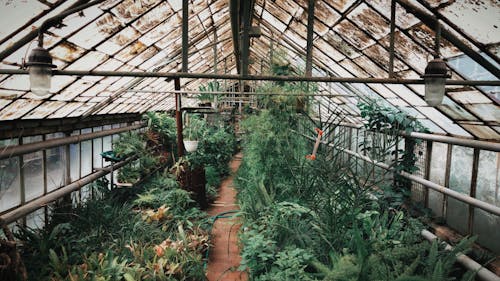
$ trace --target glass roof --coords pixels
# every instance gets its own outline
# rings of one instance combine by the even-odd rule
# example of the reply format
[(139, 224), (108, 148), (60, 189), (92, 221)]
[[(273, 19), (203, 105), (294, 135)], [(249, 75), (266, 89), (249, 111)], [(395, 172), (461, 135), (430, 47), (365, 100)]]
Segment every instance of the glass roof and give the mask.
[[(44, 47), (49, 50), (59, 70), (142, 71), (177, 72), (181, 70), (182, 0), (109, 0), (66, 17), (59, 25), (52, 27), (45, 33)], [(76, 117), (101, 114), (140, 113), (150, 110), (168, 110), (175, 106), (172, 94), (165, 93), (174, 89), (173, 82), (163, 78), (53, 76), (51, 94), (43, 98), (29, 93), (29, 78), (25, 75), (0, 75), (0, 121), (7, 120)], [(345, 121), (359, 125), (362, 121), (355, 103), (368, 98), (379, 98), (389, 105), (396, 106), (422, 121), (433, 133), (500, 141), (500, 87), (448, 86), (443, 104), (435, 108), (427, 106), (423, 99), (424, 85), (320, 83), (320, 92), (334, 95), (327, 97), (317, 97), (322, 104), (345, 116)], [(313, 76), (326, 76), (388, 78), (390, 36), (390, 0), (337, 1), (333, 0), (316, 0), (313, 43)], [(407, 3), (428, 14), (439, 18), (444, 29), (498, 68), (500, 44), (500, 5), (499, 1), (397, 0), (396, 13), (394, 75), (398, 78), (415, 79), (421, 76), (434, 51), (434, 31), (422, 21), (422, 17), (406, 10), (403, 4)], [(249, 73), (267, 75), (271, 53), (282, 49), (293, 65), (303, 67), (306, 53), (308, 8), (308, 0), (254, 0), (252, 25), (261, 27), (262, 36), (251, 39)], [(189, 73), (237, 74), (232, 35), (229, 0), (189, 0)], [(62, 0), (30, 0), (24, 1), (0, 0), (0, 51), (4, 51), (42, 24), (44, 20), (60, 13), (73, 5), (76, 1)], [(498, 80), (495, 76), (469, 56), (462, 46), (456, 46), (445, 38), (441, 38), (440, 53), (453, 73), (453, 79)], [(32, 41), (21, 46), (0, 62), (0, 69), (19, 69), (36, 42)], [(207, 79), (180, 79), (185, 90), (197, 90)], [(185, 105), (195, 105), (195, 99), (186, 99)], [(323, 119), (332, 111), (322, 110)]]

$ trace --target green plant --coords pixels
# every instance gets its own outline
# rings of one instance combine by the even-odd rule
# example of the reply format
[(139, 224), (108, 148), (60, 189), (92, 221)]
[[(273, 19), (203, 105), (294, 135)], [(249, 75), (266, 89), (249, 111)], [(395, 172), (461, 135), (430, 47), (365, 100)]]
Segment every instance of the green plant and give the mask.
[(203, 102), (208, 102), (213, 100), (214, 94), (208, 93), (211, 92), (218, 92), (222, 91), (222, 88), (219, 82), (215, 81), (209, 81), (206, 86), (204, 85), (200, 85), (199, 88), (200, 93), (197, 96), (198, 99)]
[[(152, 112), (148, 112), (142, 117), (147, 123), (148, 130), (155, 133), (159, 135), (159, 139), (157, 140), (156, 144), (161, 144), (170, 149), (170, 146), (175, 144), (176, 132), (176, 125), (175, 120), (171, 117), (164, 113)], [(155, 140), (155, 136), (151, 136), (152, 139)]]
[(185, 127), (183, 132), (184, 134), (185, 140), (198, 140), (203, 137), (205, 133), (206, 125), (205, 121), (199, 117), (195, 115), (192, 115), (188, 120)]
[[(412, 138), (404, 138), (405, 144), (405, 148), (400, 150), (399, 145), (400, 138), (398, 136), (401, 131), (408, 133), (415, 132), (429, 132), (418, 120), (401, 110), (398, 110), (388, 106), (385, 106), (376, 101), (369, 101), (371, 102), (357, 104), (361, 113), (361, 117), (367, 120), (365, 126), (368, 130), (385, 134), (387, 137), (383, 143), (374, 144), (374, 142), (370, 143), (365, 142), (361, 145), (364, 150), (370, 152), (372, 158), (385, 160), (389, 153), (393, 155), (397, 153), (401, 156), (392, 164), (396, 172), (403, 172), (412, 173), (418, 170), (416, 164), (417, 158), (415, 154), (415, 147), (422, 141)], [(404, 201), (408, 201), (409, 191), (409, 180), (396, 174), (395, 190), (404, 196)], [(392, 192), (388, 190), (388, 193)]]
[(140, 155), (145, 152), (145, 141), (143, 136), (137, 132), (129, 132), (120, 134), (120, 138), (117, 141), (113, 143), (113, 149), (118, 157), (122, 156), (127, 157), (133, 155)]

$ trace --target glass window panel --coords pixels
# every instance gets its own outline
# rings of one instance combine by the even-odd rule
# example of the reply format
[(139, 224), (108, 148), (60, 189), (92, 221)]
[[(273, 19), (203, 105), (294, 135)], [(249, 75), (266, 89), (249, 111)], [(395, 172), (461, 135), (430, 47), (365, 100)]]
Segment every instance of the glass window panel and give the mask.
[[(46, 171), (47, 175), (47, 192), (49, 192), (60, 187), (64, 185), (65, 181), (65, 164), (64, 155), (65, 151), (64, 146), (60, 146), (46, 150), (46, 163), (47, 167)], [(48, 134), (45, 139), (62, 138), (65, 136), (64, 133), (57, 133), (53, 134)]]
[[(21, 202), (20, 173), (19, 164), (19, 157), (10, 157), (12, 158), (4, 159), (0, 160), (0, 212), (4, 211), (19, 205)], [(0, 147), (4, 147), (12, 145), (18, 145), (18, 139), (11, 139), (9, 140), (0, 140)]]
[[(488, 151), (481, 151), (479, 157), (478, 174), (477, 179), (476, 198), (494, 205), (500, 206), (500, 189), (499, 185), (500, 177), (500, 153)], [(496, 253), (500, 253), (500, 242), (497, 238), (500, 231), (500, 217), (488, 213), (479, 209), (475, 209), (473, 225), (473, 233), (478, 235), (478, 242)]]
[(86, 202), (87, 201), (91, 199), (92, 195), (92, 189), (90, 184), (87, 185), (81, 188), (81, 199), (80, 203)]
[[(96, 138), (92, 140), (93, 142), (93, 167), (96, 168), (101, 168), (102, 166), (102, 157), (100, 154), (102, 151), (102, 138)], [(98, 131), (102, 131), (102, 127), (96, 127), (95, 129), (94, 127), (94, 132)]]
[[(453, 146), (450, 169), (449, 188), (464, 194), (469, 195), (470, 193), (470, 189), (472, 173), (473, 149), (471, 148), (457, 146)], [(468, 205), (455, 199), (448, 197), (447, 200), (447, 223), (452, 227), (463, 234), (467, 233), (468, 217)]]
[[(70, 157), (69, 155), (70, 163), (70, 178), (72, 182), (78, 180), (80, 177), (80, 143), (73, 143), (75, 144), (70, 144)], [(78, 135), (80, 134), (79, 130), (77, 130), (72, 133), (72, 135)]]
[(31, 213), (26, 216), (26, 224), (28, 228), (38, 229), (42, 229), (45, 225), (45, 208), (41, 208)]
[[(23, 155), (23, 165), (24, 181), (25, 197), (25, 201), (29, 201), (43, 195), (44, 191), (44, 182), (43, 159), (43, 155), (42, 151), (35, 152)], [(23, 144), (42, 141), (42, 136), (33, 136), (29, 137), (23, 137)]]
[[(81, 168), (81, 177), (88, 175), (92, 172), (92, 140), (89, 140), (81, 142), (80, 146)], [(82, 134), (89, 133), (91, 133), (91, 129), (83, 129), (81, 130)]]
[[(430, 167), (430, 171), (429, 180), (437, 184), (444, 186), (446, 179), (446, 173), (447, 157), (448, 145), (443, 143), (434, 142), (432, 146), (432, 151)], [(443, 217), (443, 204), (444, 196), (440, 193), (436, 191), (429, 189), (429, 197), (428, 201), (429, 207), (437, 217)]]

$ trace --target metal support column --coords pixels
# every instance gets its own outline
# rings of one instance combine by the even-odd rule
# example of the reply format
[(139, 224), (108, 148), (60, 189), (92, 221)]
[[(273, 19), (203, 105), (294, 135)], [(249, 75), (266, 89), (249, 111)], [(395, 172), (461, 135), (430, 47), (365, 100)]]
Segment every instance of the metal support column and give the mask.
[[(183, 156), (184, 152), (183, 137), (182, 133), (183, 133), (182, 117), (180, 109), (181, 109), (181, 97), (180, 93), (175, 93), (176, 115), (177, 137), (177, 142), (178, 156), (179, 158)], [(181, 79), (178, 78), (174, 79), (174, 86), (176, 91), (180, 91), (180, 80)]]
[(313, 46), (314, 24), (314, 20), (315, 4), (316, 0), (309, 0), (308, 9), (307, 35), (306, 57), (306, 65), (305, 74), (308, 78), (312, 76), (312, 56)]
[[(247, 76), (248, 74), (249, 65), (250, 43), (249, 33), (251, 22), (252, 11), (251, 6), (251, 1), (243, 1), (243, 8), (242, 6), (243, 12), (242, 25), (243, 29), (241, 33), (241, 48), (242, 52), (241, 57), (241, 76)], [(241, 89), (245, 87), (240, 87)]]
[[(470, 189), (470, 193), (469, 195), (474, 198), (476, 198), (477, 182), (478, 174), (479, 158), (480, 150), (476, 148), (473, 152), (473, 158), (472, 173)], [(469, 217), (468, 218), (468, 231), (469, 235), (473, 235), (474, 210), (475, 208), (471, 205), (469, 205), (468, 208)]]
[(396, 8), (396, 4), (395, 0), (391, 0), (391, 13), (390, 34), (390, 47), (389, 51), (390, 55), (389, 62), (389, 78), (393, 78), (394, 76), (394, 60), (395, 30), (395, 26)]
[(187, 73), (188, 71), (188, 47), (189, 49), (188, 42), (188, 19), (189, 15), (188, 10), (188, 4), (189, 0), (183, 0), (182, 5), (182, 72)]

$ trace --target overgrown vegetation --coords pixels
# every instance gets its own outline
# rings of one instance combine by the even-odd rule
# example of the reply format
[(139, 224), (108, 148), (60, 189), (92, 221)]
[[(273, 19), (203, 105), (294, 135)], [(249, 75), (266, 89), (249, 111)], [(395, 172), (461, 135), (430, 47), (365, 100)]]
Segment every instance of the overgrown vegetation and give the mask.
[[(416, 163), (418, 159), (416, 155), (416, 146), (421, 143), (421, 139), (411, 138), (402, 138), (398, 136), (401, 131), (408, 133), (415, 132), (428, 132), (428, 130), (415, 118), (407, 114), (406, 112), (382, 105), (379, 101), (374, 100), (369, 102), (357, 104), (360, 110), (361, 117), (366, 119), (365, 128), (373, 133), (383, 133), (386, 137), (380, 142), (373, 141), (362, 143), (362, 149), (370, 152), (371, 156), (378, 160), (385, 160), (388, 156), (395, 160), (391, 164), (396, 172), (406, 172), (411, 174), (418, 170)], [(395, 194), (395, 192), (403, 196), (402, 202), (408, 204), (410, 195), (411, 181), (398, 175), (395, 175), (395, 182), (391, 190), (387, 190), (387, 194)], [(399, 144), (404, 139), (404, 146), (402, 149)]]
[[(294, 100), (285, 96), (278, 102), (271, 101), (261, 104), (264, 108), (256, 115), (249, 116), (241, 126), (246, 132), (243, 145), (244, 158), (237, 175), (238, 199), (245, 220), (240, 237), (243, 248), (240, 269), (250, 272), (250, 280), (455, 280), (456, 275), (461, 274), (454, 265), (457, 253), (447, 251), (437, 241), (431, 244), (420, 237), (420, 230), (425, 227), (420, 221), (409, 216), (404, 209), (389, 208), (383, 191), (374, 187), (372, 181), (366, 181), (360, 176), (363, 172), (356, 169), (357, 163), (354, 157), (342, 157), (340, 150), (324, 146), (320, 147), (316, 160), (312, 161), (304, 158), (312, 149), (312, 143), (289, 129), (297, 129), (299, 124), (307, 124), (314, 128), (314, 124), (302, 115), (296, 115)], [(466, 251), (474, 239), (466, 239), (456, 247), (456, 251)], [(473, 272), (463, 275), (462, 280), (473, 280)], [(338, 139), (331, 142), (333, 147), (338, 146)], [(280, 90), (286, 92), (286, 86)], [(373, 126), (379, 126), (375, 120)], [(334, 131), (335, 124), (330, 130)]]
[[(204, 265), (209, 244), (208, 238), (209, 220), (206, 214), (199, 209), (190, 192), (180, 188), (176, 175), (171, 173), (173, 169), (160, 169), (167, 164), (163, 159), (167, 148), (174, 148), (175, 132), (175, 124), (171, 118), (163, 114), (151, 113), (144, 117), (148, 124), (147, 131), (123, 134), (118, 142), (114, 144), (115, 154), (124, 157), (139, 157), (136, 162), (125, 166), (119, 171), (120, 179), (135, 181), (139, 178), (144, 180), (130, 188), (119, 188), (109, 189), (109, 184), (105, 178), (95, 182), (91, 187), (91, 193), (95, 196), (77, 204), (63, 205), (53, 208), (50, 221), (44, 229), (19, 228), (17, 238), (23, 241), (22, 253), (29, 276), (28, 280), (127, 280), (190, 280), (194, 281), (205, 280)], [(226, 175), (228, 162), (234, 147), (234, 138), (229, 131), (221, 127), (204, 127), (204, 137), (199, 152), (191, 156), (191, 160), (207, 166), (207, 176), (210, 180), (210, 184), (218, 184), (221, 176)]]

